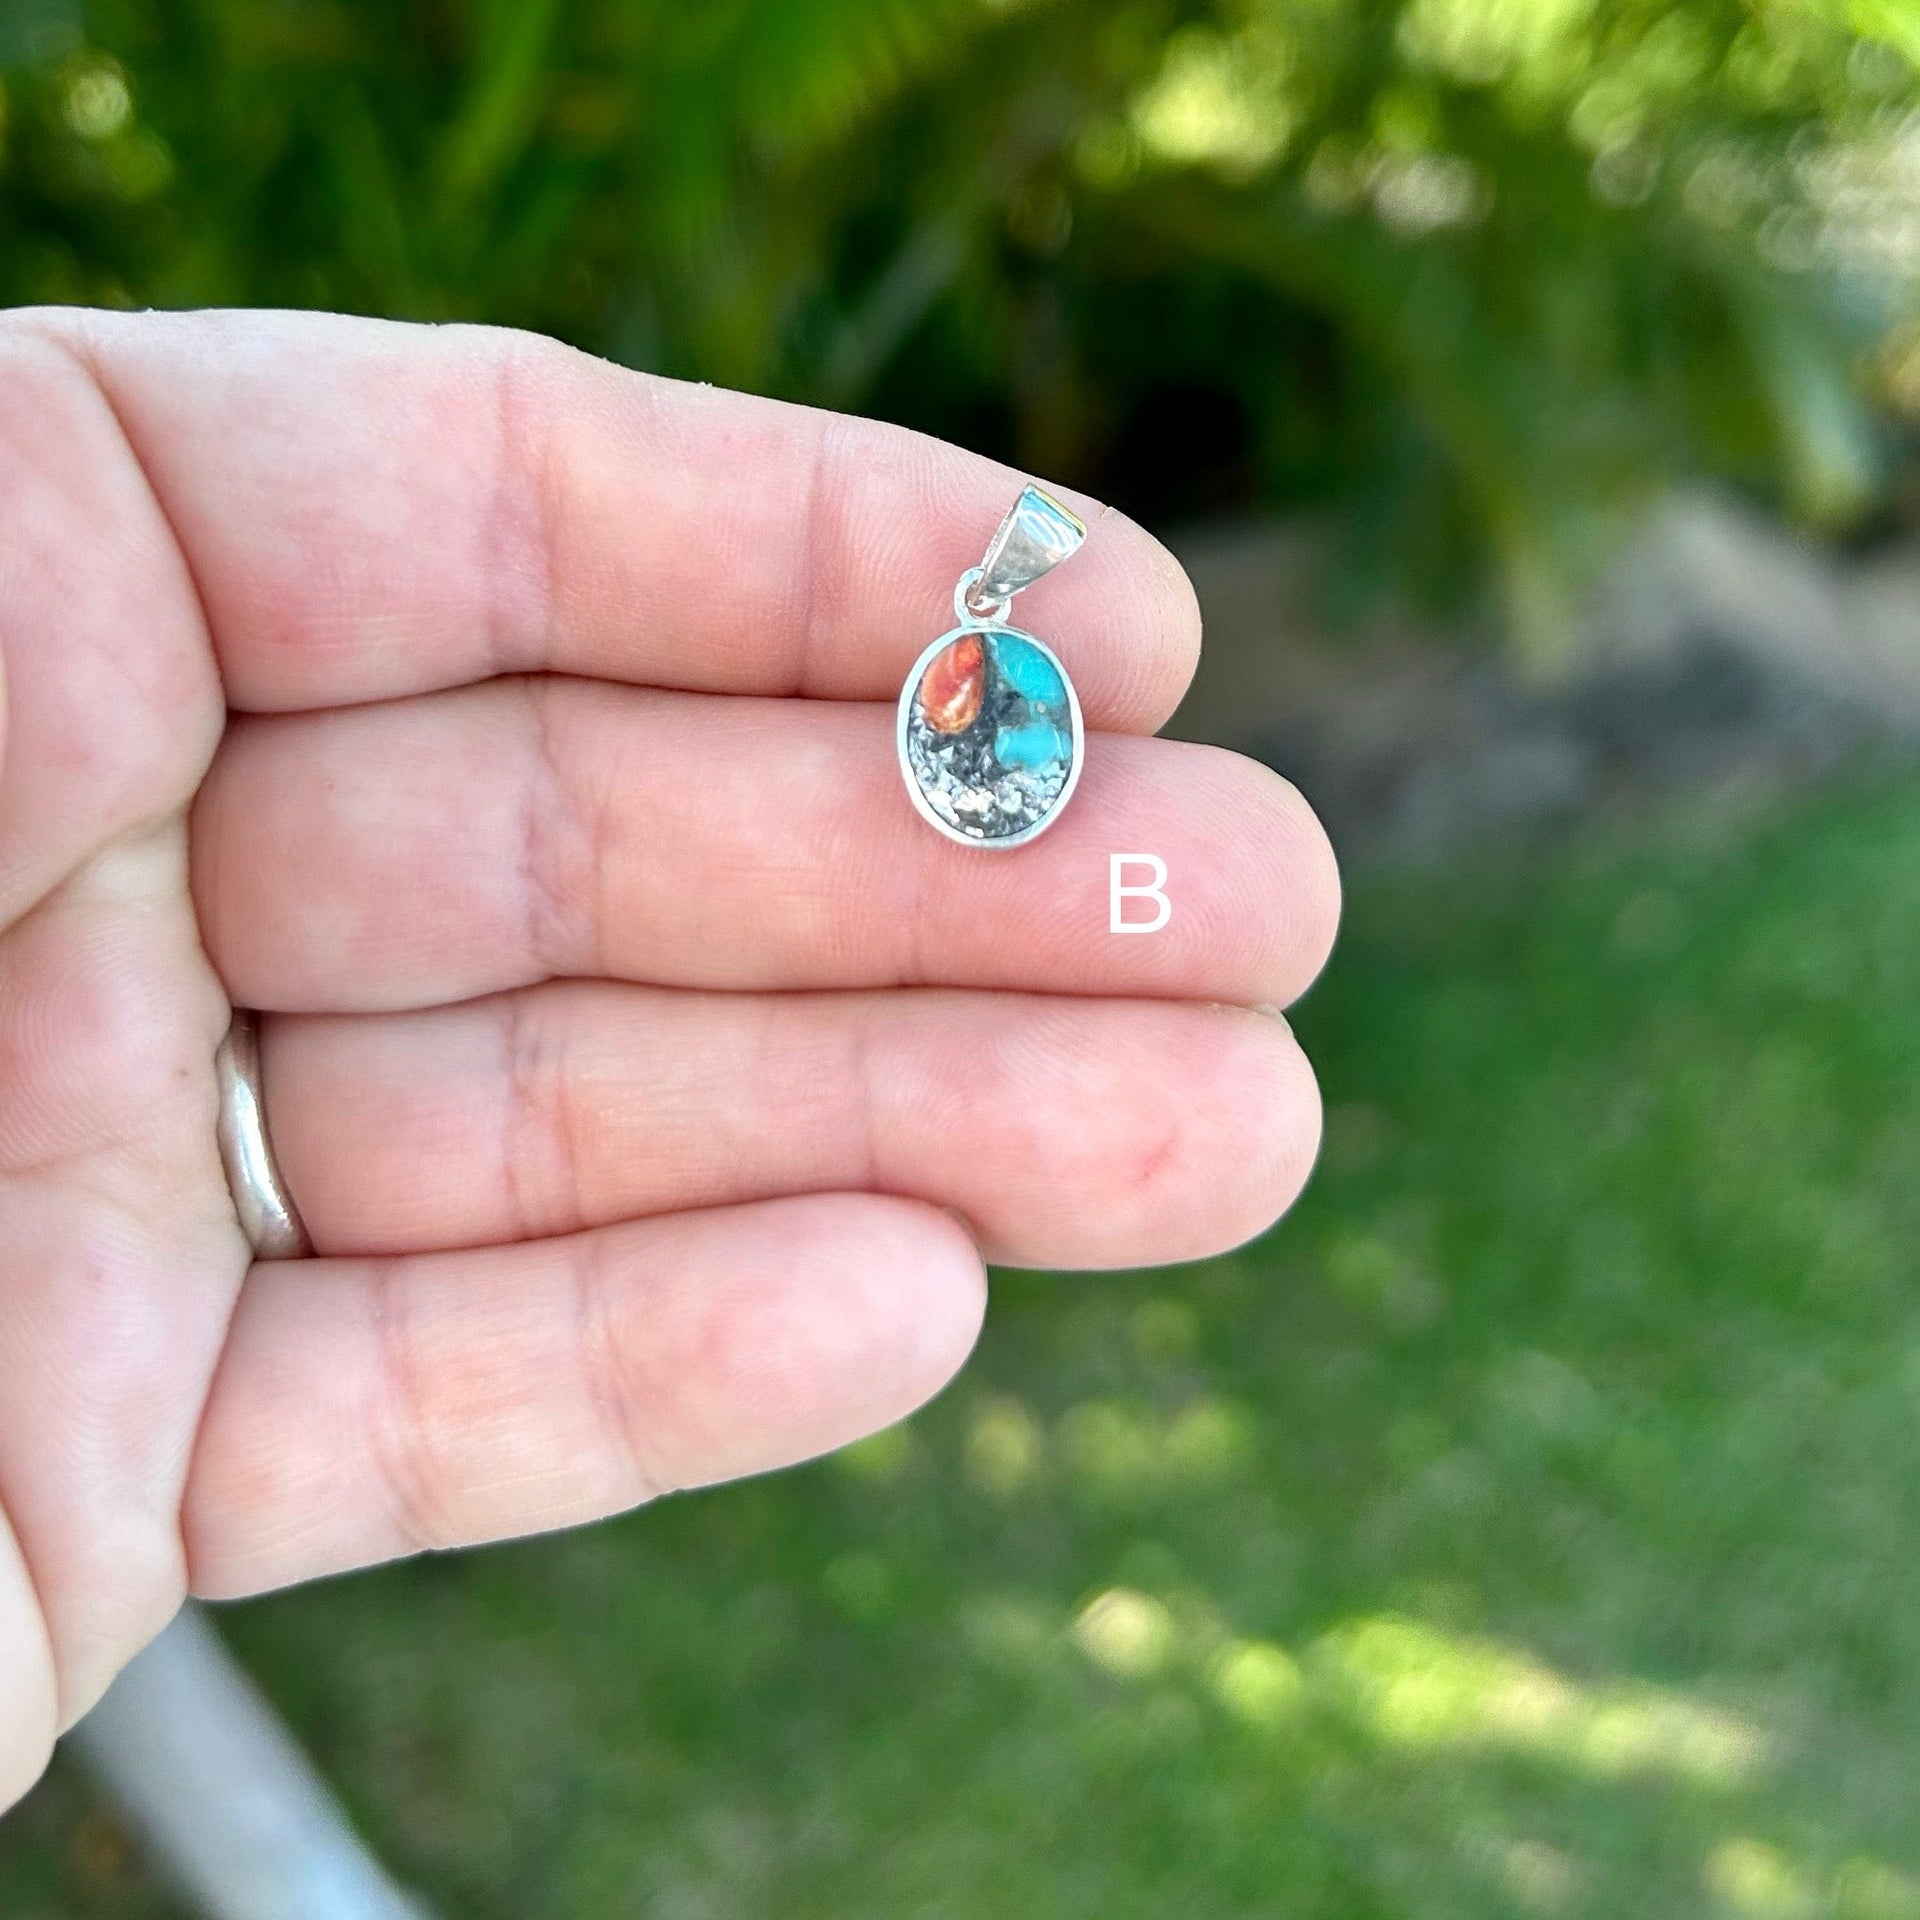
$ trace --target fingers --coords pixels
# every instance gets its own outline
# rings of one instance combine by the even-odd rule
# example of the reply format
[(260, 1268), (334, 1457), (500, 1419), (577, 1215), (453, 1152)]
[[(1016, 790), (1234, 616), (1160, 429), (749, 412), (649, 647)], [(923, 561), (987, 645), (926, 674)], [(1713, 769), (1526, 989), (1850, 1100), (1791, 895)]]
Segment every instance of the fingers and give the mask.
[(0, 1502), (29, 1569), (56, 1667), (61, 1723), (70, 1724), (177, 1609), (185, 1585), (177, 1513), (203, 1400), (247, 1262), (214, 1142), (213, 1051), (229, 1013), (202, 955), (186, 896), (185, 831), (179, 820), (122, 840), (68, 879), (0, 941)]
[(116, 836), (185, 806), (204, 770), (224, 722), (225, 705), (188, 573), (108, 404), (72, 356), (0, 322), (0, 693), (0, 923), (9, 924)]
[[(284, 710), (378, 699), (534, 668), (701, 690), (869, 699), (890, 697), (921, 647), (949, 623), (954, 580), (975, 561), (1022, 482), (1010, 469), (896, 428), (621, 370), (532, 336), (478, 328), (426, 328), (315, 314), (145, 315), (45, 312), (13, 321), (69, 345), (107, 392), (190, 561), (235, 707)], [(1196, 661), (1200, 628), (1191, 592), (1174, 560), (1135, 525), (1075, 497), (1093, 525), (1083, 554), (1030, 598), (1075, 675), (1092, 725), (1148, 732), (1172, 713)]]
[[(1095, 736), (1074, 805), (1044, 838), (1010, 855), (954, 846), (922, 825), (903, 795), (886, 708), (648, 693), (575, 680), (507, 681), (425, 700), (244, 723), (231, 730), (195, 813), (195, 890), (207, 948), (237, 1001), (269, 1009), (324, 1011), (439, 1004), (565, 974), (731, 989), (847, 988), (922, 983), (1283, 1003), (1298, 995), (1325, 959), (1337, 914), (1337, 879), (1325, 838), (1297, 793), (1254, 762), (1186, 743)], [(1172, 916), (1163, 932), (1128, 938), (1110, 931), (1110, 855), (1150, 852), (1167, 862)]]
[(546, 987), (430, 1013), (275, 1020), (265, 1030), (265, 1072), (278, 1159), (317, 1243), (328, 1253), (389, 1253), (549, 1236), (625, 1218), (797, 1193), (857, 1189), (918, 1197), (960, 1212), (993, 1259), (1010, 1264), (1092, 1268), (1165, 1263), (1222, 1251), (1268, 1226), (1304, 1184), (1318, 1136), (1318, 1099), (1310, 1069), (1283, 1024), (1247, 1011), (1172, 1003), (945, 992), (774, 996), (708, 995), (586, 983)]
[(257, 1268), (245, 1292), (208, 1410), (182, 1519), (197, 1591), (229, 1596), (427, 1548), (448, 1547), (585, 1521), (668, 1491), (769, 1469), (825, 1451), (899, 1418), (944, 1384), (973, 1344), (984, 1302), (983, 1269), (963, 1230), (940, 1211), (891, 1199), (827, 1195), (681, 1216), (525, 1246), (387, 1261), (320, 1260)]

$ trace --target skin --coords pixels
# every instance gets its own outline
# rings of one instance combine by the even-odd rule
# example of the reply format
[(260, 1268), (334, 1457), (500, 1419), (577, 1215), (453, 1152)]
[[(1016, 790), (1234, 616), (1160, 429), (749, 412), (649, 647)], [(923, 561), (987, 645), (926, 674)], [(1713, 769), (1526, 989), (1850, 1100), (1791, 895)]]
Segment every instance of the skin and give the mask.
[[(1081, 790), (1055, 831), (1004, 857), (951, 845), (918, 821), (897, 784), (890, 702), (1021, 476), (900, 430), (624, 372), (526, 335), (294, 315), (125, 316), (41, 310), (0, 319), (0, 1537), (0, 1807), (38, 1777), (52, 1744), (190, 1593), (234, 1596), (383, 1559), (571, 1523), (839, 1446), (911, 1411), (962, 1364), (984, 1311), (984, 1259), (1065, 1267), (1170, 1262), (1227, 1248), (1269, 1224), (1305, 1181), (1319, 1133), (1313, 1076), (1273, 1008), (1309, 984), (1333, 941), (1338, 885), (1325, 838), (1291, 787), (1234, 755), (1155, 739), (1197, 659), (1198, 614), (1176, 563), (1136, 526), (1088, 501), (1084, 552), (1021, 602), (1075, 674), (1092, 734)], [(251, 1264), (215, 1153), (212, 1058), (234, 1003), (262, 1008), (269, 1121), (320, 1258)], [(1169, 862), (1172, 923), (1151, 938), (1108, 933), (1108, 853), (1146, 850)]]

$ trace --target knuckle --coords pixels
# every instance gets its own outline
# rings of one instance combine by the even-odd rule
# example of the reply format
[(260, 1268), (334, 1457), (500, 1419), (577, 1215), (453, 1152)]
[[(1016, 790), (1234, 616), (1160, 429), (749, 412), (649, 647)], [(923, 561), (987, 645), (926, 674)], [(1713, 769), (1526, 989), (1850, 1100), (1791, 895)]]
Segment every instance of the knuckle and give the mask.
[(526, 759), (520, 827), (519, 872), (526, 949), (532, 964), (548, 976), (602, 974), (599, 931), (608, 864), (611, 824), (607, 805), (584, 793), (578, 780), (566, 735), (570, 694), (564, 687), (537, 676), (519, 681), (527, 726)]
[(500, 1177), (518, 1239), (532, 1239), (577, 1231), (587, 1223), (582, 1161), (582, 1128), (568, 1037), (572, 1029), (563, 1007), (556, 1018), (548, 992), (537, 990), (507, 994), (499, 1001), (502, 1107), (498, 1141)]
[(614, 1278), (609, 1266), (611, 1242), (605, 1234), (583, 1234), (571, 1243), (570, 1275), (575, 1305), (575, 1340), (586, 1399), (597, 1420), (610, 1459), (623, 1473), (627, 1505), (645, 1502), (675, 1490), (683, 1482), (662, 1455), (658, 1444), (659, 1425), (651, 1416), (639, 1374), (628, 1353), (616, 1307)]
[(563, 568), (561, 545), (566, 523), (566, 479), (556, 452), (554, 387), (572, 353), (536, 335), (507, 329), (486, 329), (494, 412), (491, 494), (481, 533), (484, 562), (496, 587), (490, 601), (494, 671), (537, 670), (549, 665), (555, 652), (555, 599)]
[(376, 1269), (374, 1308), (378, 1358), (376, 1404), (366, 1428), (369, 1456), (391, 1528), (410, 1552), (438, 1551), (460, 1544), (464, 1535), (459, 1519), (458, 1475), (453, 1457), (463, 1418), (462, 1409), (446, 1405), (446, 1397), (425, 1371), (412, 1327), (400, 1306), (400, 1291), (391, 1264)]

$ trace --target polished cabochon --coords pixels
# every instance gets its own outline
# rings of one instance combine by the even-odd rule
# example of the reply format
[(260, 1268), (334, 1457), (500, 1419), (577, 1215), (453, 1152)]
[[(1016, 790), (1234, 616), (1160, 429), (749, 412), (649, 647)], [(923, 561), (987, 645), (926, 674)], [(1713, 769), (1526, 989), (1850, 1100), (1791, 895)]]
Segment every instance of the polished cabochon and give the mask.
[(956, 627), (930, 644), (908, 674), (900, 699), (896, 734), (901, 766), (911, 800), (925, 819), (950, 839), (975, 847), (1012, 848), (1032, 840), (1057, 818), (1077, 783), (1084, 755), (1083, 719), (1071, 680), (1052, 650), (1031, 634), (997, 623)]

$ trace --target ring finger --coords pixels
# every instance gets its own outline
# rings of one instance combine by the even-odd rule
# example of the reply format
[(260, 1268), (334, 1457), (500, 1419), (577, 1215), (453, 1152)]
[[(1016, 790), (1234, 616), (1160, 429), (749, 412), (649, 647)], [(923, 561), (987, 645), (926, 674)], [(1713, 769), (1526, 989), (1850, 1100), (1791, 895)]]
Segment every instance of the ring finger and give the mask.
[(1310, 1068), (1282, 1023), (1242, 1010), (1178, 1003), (939, 991), (735, 996), (583, 982), (553, 984), (446, 1009), (380, 1016), (276, 1017), (265, 1024), (265, 1078), (280, 1165), (320, 1248), (332, 1254), (403, 1253), (557, 1235), (633, 1217), (802, 1193), (857, 1189), (927, 1199), (965, 1215), (990, 1257), (1012, 1264), (1103, 1267), (1190, 1259), (1240, 1242), (1269, 1223), (1302, 1185), (1318, 1138), (1318, 1101)]

